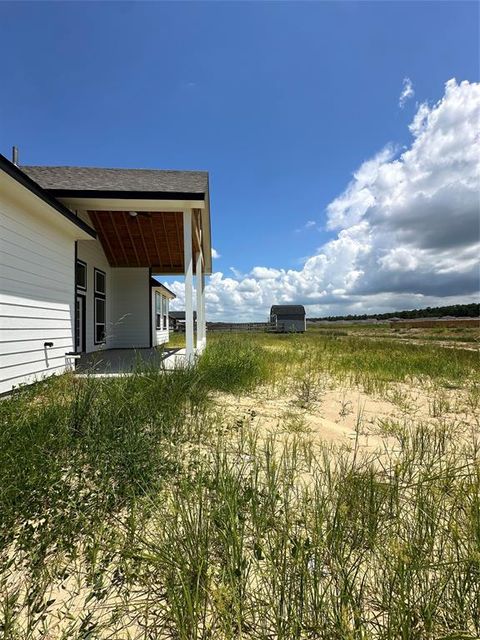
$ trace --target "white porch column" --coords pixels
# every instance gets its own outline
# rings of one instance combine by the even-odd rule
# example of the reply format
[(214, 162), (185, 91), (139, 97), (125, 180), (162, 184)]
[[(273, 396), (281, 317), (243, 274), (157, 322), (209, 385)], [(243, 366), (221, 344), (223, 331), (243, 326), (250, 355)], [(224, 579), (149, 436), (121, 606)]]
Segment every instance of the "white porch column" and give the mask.
[(201, 292), (201, 305), (202, 313), (201, 317), (202, 325), (202, 342), (203, 350), (206, 346), (206, 323), (205, 300), (205, 275), (202, 271), (201, 282), (200, 281)]
[(196, 257), (196, 297), (197, 319), (197, 328), (196, 345), (197, 353), (202, 353), (204, 346), (204, 333), (202, 297), (203, 291), (202, 292), (203, 269), (202, 264), (203, 258), (201, 248)]
[(183, 211), (183, 226), (184, 248), (184, 263), (185, 285), (185, 327), (186, 349), (186, 357), (187, 363), (192, 363), (194, 358), (194, 332), (193, 309), (193, 270), (192, 247), (192, 211), (189, 209)]

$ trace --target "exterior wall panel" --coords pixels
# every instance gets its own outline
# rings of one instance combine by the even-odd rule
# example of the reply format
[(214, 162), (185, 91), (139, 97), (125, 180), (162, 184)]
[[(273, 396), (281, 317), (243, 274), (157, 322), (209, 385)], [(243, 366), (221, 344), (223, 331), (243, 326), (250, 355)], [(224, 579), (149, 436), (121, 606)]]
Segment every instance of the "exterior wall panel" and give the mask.
[(278, 316), (277, 318), (276, 325), (277, 330), (287, 332), (304, 332), (306, 328), (305, 323), (305, 319), (300, 319), (286, 318)]
[[(63, 373), (67, 365), (65, 354), (73, 350), (74, 278), (74, 236), (55, 224), (48, 224), (38, 212), (32, 195), (32, 205), (26, 206), (3, 193), (0, 199), (0, 393), (4, 393), (19, 385), (31, 383), (54, 374)], [(44, 342), (53, 342), (53, 347), (45, 347)]]
[(157, 346), (168, 343), (169, 339), (169, 331), (170, 330), (167, 329), (163, 330), (155, 330), (155, 341), (154, 346), (157, 345)]
[(150, 313), (150, 274), (148, 268), (114, 268), (110, 270), (111, 278), (111, 297), (110, 321), (107, 331), (109, 348), (150, 348), (151, 336)]

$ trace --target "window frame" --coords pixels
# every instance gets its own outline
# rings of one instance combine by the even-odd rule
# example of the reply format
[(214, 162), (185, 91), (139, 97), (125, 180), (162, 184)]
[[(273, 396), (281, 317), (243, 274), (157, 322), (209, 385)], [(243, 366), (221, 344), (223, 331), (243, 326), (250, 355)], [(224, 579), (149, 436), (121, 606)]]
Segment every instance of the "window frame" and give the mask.
[[(106, 276), (106, 272), (98, 268), (94, 268), (94, 337), (94, 345), (106, 344), (106, 317), (107, 313), (106, 298), (107, 283)], [(97, 320), (97, 301), (104, 303), (104, 322), (98, 322)], [(104, 279), (105, 290), (102, 292), (97, 289), (97, 273), (102, 275)], [(97, 326), (103, 326), (103, 339), (99, 340), (97, 338)]]
[[(94, 344), (97, 345), (106, 343), (106, 298), (99, 296), (95, 296), (94, 301)], [(97, 322), (97, 302), (102, 302), (104, 305), (104, 322)], [(103, 326), (103, 339), (99, 340), (97, 338), (97, 326)]]
[[(82, 260), (77, 258), (76, 260), (75, 269), (76, 269), (75, 274), (75, 279), (76, 289), (81, 292), (87, 292), (88, 280), (87, 263)], [(84, 267), (85, 277), (85, 286), (83, 286), (78, 283), (78, 279), (77, 270), (78, 265), (80, 265)]]
[(155, 314), (155, 331), (164, 331), (169, 329), (168, 323), (169, 309), (169, 298), (161, 293), (160, 291), (155, 291), (154, 316)]
[[(106, 297), (106, 290), (107, 286), (106, 279), (106, 272), (100, 269), (96, 268), (94, 268), (94, 292), (95, 296)], [(97, 289), (97, 274), (99, 274), (103, 276), (105, 289), (101, 291)]]
[(168, 316), (169, 300), (167, 297), (163, 297), (163, 312), (162, 316), (163, 320), (163, 326), (164, 330), (168, 329)]
[[(155, 327), (157, 331), (162, 330), (162, 304), (163, 297), (160, 292), (156, 291), (155, 294)], [(158, 306), (158, 299), (161, 302)]]

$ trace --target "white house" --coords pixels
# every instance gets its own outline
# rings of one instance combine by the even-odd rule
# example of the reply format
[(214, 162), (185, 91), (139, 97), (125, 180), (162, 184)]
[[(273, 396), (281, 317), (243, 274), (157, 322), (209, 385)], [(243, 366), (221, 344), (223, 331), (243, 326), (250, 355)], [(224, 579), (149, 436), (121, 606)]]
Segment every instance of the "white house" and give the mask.
[[(205, 347), (204, 275), (211, 273), (211, 253), (208, 172), (32, 166), (16, 166), (0, 154), (0, 394), (16, 386), (66, 371), (74, 355), (109, 349), (150, 349), (168, 340), (168, 304), (173, 294), (152, 276), (183, 275), (185, 279), (186, 335), (186, 358), (190, 359)], [(195, 345), (193, 325), (193, 274), (196, 278), (196, 306), (199, 319)]]

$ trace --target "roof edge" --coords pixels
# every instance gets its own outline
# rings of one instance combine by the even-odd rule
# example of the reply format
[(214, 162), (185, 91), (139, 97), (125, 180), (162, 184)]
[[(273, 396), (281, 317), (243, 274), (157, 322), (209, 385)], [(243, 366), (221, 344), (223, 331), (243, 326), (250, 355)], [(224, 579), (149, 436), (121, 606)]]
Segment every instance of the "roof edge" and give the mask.
[(152, 200), (156, 199), (161, 200), (193, 200), (204, 201), (206, 194), (201, 192), (178, 192), (156, 191), (103, 190), (62, 189), (44, 189), (45, 192), (56, 198), (62, 198), (75, 197), (79, 198), (116, 199), (123, 199)]
[(17, 182), (57, 211), (67, 219), (88, 234), (93, 238), (97, 237), (95, 230), (77, 216), (65, 206), (61, 203), (50, 193), (39, 185), (18, 167), (0, 153), (0, 168)]
[(150, 284), (152, 288), (159, 288), (164, 290), (169, 294), (171, 295), (172, 299), (174, 299), (178, 296), (167, 287), (163, 284), (157, 281), (153, 278), (150, 279)]
[(127, 171), (150, 172), (160, 171), (163, 173), (188, 173), (209, 174), (209, 169), (187, 169), (177, 168), (163, 169), (155, 167), (113, 167), (86, 165), (68, 165), (64, 164), (60, 165), (42, 165), (37, 164), (33, 165), (21, 165), (26, 168), (37, 169), (74, 169), (100, 171)]
[(304, 305), (286, 304), (274, 304), (276, 305), (271, 305), (270, 309), (270, 313), (275, 311), (280, 310), (285, 313), (289, 311), (295, 310), (300, 313), (301, 312), (306, 313), (305, 307)]

